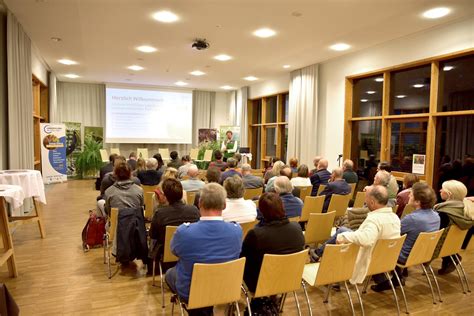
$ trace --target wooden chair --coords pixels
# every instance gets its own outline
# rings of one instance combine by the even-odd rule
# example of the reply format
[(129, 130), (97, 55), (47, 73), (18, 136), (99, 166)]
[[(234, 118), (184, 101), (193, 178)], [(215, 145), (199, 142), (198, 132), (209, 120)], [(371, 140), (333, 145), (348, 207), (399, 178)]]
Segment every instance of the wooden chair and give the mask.
[[(423, 232), (419, 234), (414, 245), (410, 252), (405, 264), (397, 264), (398, 267), (402, 268), (406, 268), (418, 265), (422, 268), (426, 277), (429, 287), (430, 287), (433, 299), (433, 304), (436, 304), (436, 301), (432, 285), (430, 280), (429, 275), (424, 265), (425, 264), (431, 261), (434, 252), (438, 242), (444, 230), (443, 229), (433, 232)], [(404, 289), (402, 283), (401, 283), (397, 273), (395, 272), (394, 274), (397, 280), (401, 290), (404, 301), (407, 315), (409, 314), (407, 301)]]
[(357, 184), (358, 183), (350, 183), (349, 186), (351, 187), (350, 198), (351, 199), (353, 198)]
[(244, 190), (244, 194), (243, 198), (247, 200), (251, 200), (256, 197), (258, 197), (261, 195), (263, 191), (263, 187), (259, 187), (261, 188), (249, 188)]
[(251, 172), (251, 174), (258, 177), (263, 178), (264, 174), (264, 170), (262, 169), (252, 169)]
[(147, 221), (151, 221), (152, 217), (153, 217), (154, 205), (154, 197), (155, 193), (153, 192), (145, 192), (144, 195), (145, 209), (144, 216)]
[(121, 154), (120, 149), (118, 148), (111, 148), (110, 150), (111, 154), (117, 154), (119, 157)]
[[(400, 310), (397, 295), (389, 273), (394, 270), (403, 244), (407, 235), (404, 235), (400, 237), (392, 239), (379, 239), (373, 249), (370, 263), (368, 268), (366, 281), (364, 286), (363, 293), (365, 293), (372, 276), (376, 274), (384, 274), (390, 283), (396, 304), (398, 315), (400, 314)], [(358, 298), (363, 309), (362, 297), (358, 294)]]
[(242, 240), (244, 240), (249, 231), (255, 227), (255, 225), (257, 225), (259, 221), (257, 220), (251, 222), (241, 223), (240, 225), (242, 229), (243, 237), (242, 235)]
[(322, 191), (326, 188), (326, 185), (321, 184), (318, 188), (317, 194), (315, 194), (319, 196)]
[(328, 213), (315, 213), (309, 214), (309, 219), (304, 233), (306, 245), (314, 245), (318, 246), (319, 243), (328, 240), (331, 236), (331, 232), (334, 222), (336, 213), (337, 212), (333, 211)]
[(194, 205), (194, 203), (196, 196), (196, 192), (186, 192), (186, 204), (189, 205)]
[(345, 215), (349, 203), (350, 197), (350, 195), (344, 195), (332, 194), (330, 202), (327, 211), (336, 211), (336, 217), (340, 217)]
[(158, 151), (159, 154), (161, 155), (162, 159), (166, 161), (166, 160), (170, 160), (170, 156), (169, 149), (167, 148), (159, 148)]
[(325, 196), (306, 196), (304, 200), (304, 203), (300, 219), (301, 222), (307, 222), (309, 219), (309, 215), (315, 213), (322, 213), (323, 205), (325, 200)]
[(298, 175), (298, 173), (297, 172), (293, 172), (292, 174), (292, 178), (296, 178)]
[(190, 156), (191, 160), (196, 161), (198, 159), (199, 149), (200, 148), (192, 148), (190, 152)]
[(148, 153), (148, 149), (146, 148), (137, 148), (137, 154), (138, 158), (142, 158), (146, 160), (147, 159), (149, 158)]
[(354, 204), (353, 205), (354, 208), (360, 208), (364, 206), (365, 200), (366, 192), (357, 192)]
[[(177, 262), (179, 258), (174, 255), (171, 251), (171, 241), (178, 227), (179, 226), (166, 226), (165, 240), (163, 248), (163, 253), (161, 257), (158, 261), (160, 273), (160, 282), (162, 298), (162, 306), (164, 309), (165, 305), (164, 282), (164, 276), (162, 270), (162, 263)], [(153, 273), (152, 286), (155, 286), (155, 274), (156, 258), (154, 258), (153, 263)]]
[(203, 159), (201, 160), (196, 159), (195, 161), (198, 162), (210, 162), (212, 160), (213, 150), (211, 149), (205, 151)]
[(300, 217), (298, 216), (294, 216), (296, 217), (290, 217), (288, 218), (290, 222), (298, 222), (300, 221)]
[[(181, 302), (179, 296), (175, 295), (180, 305), (182, 315), (184, 315), (184, 309), (193, 309), (207, 307), (216, 305), (234, 303), (237, 309), (238, 315), (240, 315), (238, 301), (240, 300), (241, 288), (245, 263), (245, 258), (242, 258), (222, 263), (212, 264), (208, 264), (194, 263), (188, 303)], [(174, 302), (172, 308), (172, 315), (174, 312)]]
[(111, 252), (114, 239), (115, 239), (118, 221), (118, 208), (111, 208), (109, 219), (108, 218), (109, 224), (109, 230), (105, 232), (104, 241), (104, 264), (107, 264), (108, 272), (108, 278), (111, 279), (112, 277), (111, 264), (112, 256)]
[(305, 199), (307, 196), (311, 196), (312, 186), (300, 186), (296, 187), (298, 188), (300, 192), (299, 196), (302, 201), (305, 201)]
[[(347, 281), (352, 277), (353, 272), (359, 249), (358, 245), (352, 244), (342, 244), (338, 245), (326, 245), (321, 261), (317, 263), (306, 264), (304, 268), (303, 277), (304, 281), (314, 287), (328, 285), (326, 296), (324, 303), (328, 303), (331, 285), (340, 282), (344, 282), (353, 315), (355, 315), (355, 311)], [(359, 289), (356, 287), (357, 293)]]
[(158, 185), (143, 185), (142, 183), (141, 187), (142, 187), (144, 193), (149, 192), (154, 192), (156, 190), (157, 186)]
[(280, 312), (282, 312), (286, 293), (293, 292), (299, 315), (301, 315), (300, 306), (297, 297), (296, 292), (302, 285), (310, 313), (312, 315), (311, 307), (305, 285), (302, 279), (303, 271), (308, 254), (308, 250), (304, 250), (292, 254), (280, 255), (265, 254), (262, 263), (256, 287), (255, 293), (251, 293), (243, 287), (242, 288), (246, 297), (250, 315), (252, 315), (249, 302), (249, 298), (256, 298), (269, 296), (283, 294), (280, 304)]
[(414, 211), (415, 211), (415, 207), (413, 205), (407, 204), (404, 209), (401, 217), (402, 218), (410, 214)]
[(393, 206), (392, 209), (393, 213), (395, 213), (396, 215), (399, 205), (397, 204)]

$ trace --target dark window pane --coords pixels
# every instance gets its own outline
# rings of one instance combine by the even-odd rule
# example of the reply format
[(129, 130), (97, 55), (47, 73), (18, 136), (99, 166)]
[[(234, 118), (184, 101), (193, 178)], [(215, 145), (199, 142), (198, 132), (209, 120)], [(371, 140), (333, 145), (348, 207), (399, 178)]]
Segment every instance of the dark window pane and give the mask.
[(391, 127), (391, 148), (390, 150), (391, 164), (394, 171), (398, 171), (412, 173), (412, 168), (413, 154), (426, 155), (427, 119), (417, 122), (392, 122)]
[(288, 122), (288, 117), (289, 111), (288, 113), (289, 105), (289, 94), (285, 94), (284, 96), (283, 94), (283, 109), (284, 113), (283, 114), (284, 122)]
[(401, 114), (424, 113), (429, 112), (430, 89), (431, 69), (431, 65), (427, 65), (420, 67), (414, 68), (407, 70), (398, 71), (391, 73), (390, 114), (393, 115)]
[(257, 127), (252, 127), (253, 131), (252, 146), (253, 150), (252, 153), (255, 157), (252, 161), (252, 167), (256, 168), (260, 168), (261, 162), (261, 127), (259, 126)]
[(267, 128), (266, 131), (266, 157), (272, 157), (276, 156), (276, 127), (271, 127), (273, 128)]
[(277, 122), (277, 96), (271, 96), (273, 97), (268, 97), (266, 100), (266, 123), (273, 123)]
[(354, 168), (361, 174), (363, 174), (368, 179), (369, 183), (372, 183), (377, 167), (377, 165), (380, 160), (381, 136), (381, 120), (374, 120), (372, 121), (356, 121), (352, 123), (352, 139), (351, 158), (355, 164)]
[(383, 85), (383, 77), (384, 76), (380, 75), (367, 78), (354, 80), (353, 89), (353, 117), (359, 117), (382, 116), (382, 107)]
[(447, 61), (440, 63), (440, 80), (439, 111), (455, 111), (470, 110), (474, 109), (474, 55), (471, 55)]
[(261, 124), (262, 122), (261, 113), (262, 115), (262, 100), (260, 99), (256, 100), (253, 100), (252, 103), (252, 115), (253, 121), (249, 123), (254, 124)]

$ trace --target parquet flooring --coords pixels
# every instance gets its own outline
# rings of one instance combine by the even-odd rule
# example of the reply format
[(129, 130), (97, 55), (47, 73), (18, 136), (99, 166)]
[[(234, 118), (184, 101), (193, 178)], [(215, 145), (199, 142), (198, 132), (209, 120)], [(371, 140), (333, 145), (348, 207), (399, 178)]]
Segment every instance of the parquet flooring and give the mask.
[[(5, 282), (19, 306), (22, 315), (170, 315), (169, 292), (167, 292), (167, 307), (162, 311), (160, 289), (151, 285), (151, 278), (146, 276), (140, 262), (133, 266), (119, 270), (111, 280), (107, 279), (102, 247), (85, 253), (81, 249), (81, 232), (87, 219), (89, 209), (94, 208), (97, 191), (93, 191), (93, 180), (76, 180), (61, 184), (48, 185), (47, 190), (47, 205), (42, 208), (47, 238), (41, 240), (37, 224), (19, 226), (14, 233), (13, 238), (19, 274), (18, 279), (9, 279), (5, 265), (0, 270), (0, 282)], [(439, 277), (444, 303), (432, 305), (430, 291), (419, 269), (411, 269), (406, 288), (411, 315), (474, 315), (474, 294), (462, 294), (456, 274)], [(329, 304), (323, 304), (324, 289), (308, 288), (314, 315), (347, 315), (351, 313), (345, 292), (333, 292)], [(364, 297), (366, 315), (397, 314), (391, 292), (380, 294), (369, 291)], [(472, 280), (474, 276), (474, 251), (470, 250), (463, 254), (463, 263)], [(297, 315), (293, 298), (289, 294), (285, 307), (284, 315)], [(302, 290), (298, 294), (304, 315), (308, 314)], [(223, 308), (219, 307), (215, 309), (215, 315), (223, 315)], [(440, 261), (434, 263), (435, 270), (440, 266)], [(357, 303), (356, 312), (361, 314)]]

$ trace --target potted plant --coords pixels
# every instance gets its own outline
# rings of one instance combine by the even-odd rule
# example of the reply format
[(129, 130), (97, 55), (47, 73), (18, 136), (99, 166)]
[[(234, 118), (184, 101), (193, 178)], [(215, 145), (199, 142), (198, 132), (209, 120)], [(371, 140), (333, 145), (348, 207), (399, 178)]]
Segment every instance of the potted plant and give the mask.
[(96, 177), (98, 172), (103, 165), (102, 159), (100, 154), (100, 150), (102, 147), (102, 142), (95, 140), (92, 136), (87, 136), (84, 140), (84, 144), (82, 152), (78, 156), (76, 163), (76, 167), (78, 171), (78, 175), (83, 178), (92, 178)]

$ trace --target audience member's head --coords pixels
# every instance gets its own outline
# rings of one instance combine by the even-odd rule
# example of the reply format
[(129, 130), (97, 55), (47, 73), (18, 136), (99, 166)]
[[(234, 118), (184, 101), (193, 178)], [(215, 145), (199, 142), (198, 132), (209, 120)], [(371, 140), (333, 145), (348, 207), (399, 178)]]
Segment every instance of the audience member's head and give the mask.
[(160, 153), (158, 153), (154, 155), (153, 158), (155, 158), (157, 160), (158, 164), (157, 169), (160, 169), (164, 164), (164, 162)]
[(463, 200), (467, 195), (467, 189), (465, 185), (461, 182), (456, 180), (449, 180), (442, 183), (442, 189), (440, 190), (441, 198), (444, 200), (448, 200), (463, 201)]
[(237, 164), (237, 160), (234, 158), (228, 158), (227, 160), (227, 164), (228, 168), (236, 168)]
[(436, 195), (434, 191), (430, 186), (425, 183), (418, 182), (413, 184), (411, 193), (410, 194), (410, 199), (408, 204), (414, 205), (416, 208), (427, 209), (432, 209), (436, 202)]
[(285, 165), (282, 161), (277, 161), (273, 164), (272, 171), (273, 176), (279, 176), (281, 171)]
[(121, 162), (116, 163), (114, 167), (114, 174), (117, 181), (122, 181), (129, 180), (131, 176), (131, 171), (129, 166), (125, 161), (121, 161)]
[(290, 167), (295, 168), (299, 167), (298, 166), (298, 159), (294, 157), (292, 157), (291, 159), (290, 157), (289, 163)]
[(125, 157), (121, 155), (117, 155), (114, 159), (114, 167), (119, 164), (124, 163), (122, 162), (126, 162), (126, 158)]
[(222, 155), (221, 151), (217, 150), (214, 152), (214, 156), (216, 160), (220, 161), (222, 159)]
[(239, 153), (235, 153), (233, 156), (233, 158), (238, 162), (236, 163), (240, 163), (241, 159), (241, 154)]
[(199, 172), (198, 167), (195, 165), (190, 165), (189, 169), (188, 167), (188, 171), (187, 173), (190, 178), (194, 178), (198, 176)]
[(269, 160), (269, 165), (272, 166), (278, 161), (280, 161), (280, 158), (276, 157), (271, 157)]
[(275, 178), (274, 184), (275, 192), (279, 194), (290, 193), (292, 192), (293, 188), (293, 187), (288, 177), (284, 176), (279, 176)]
[(165, 171), (163, 175), (162, 176), (162, 181), (166, 180), (167, 179), (172, 178), (177, 179), (178, 177), (178, 170), (176, 168), (168, 167)]
[(386, 172), (388, 171), (381, 170), (377, 172), (374, 178), (374, 185), (380, 185), (385, 187), (389, 187), (388, 186), (390, 182), (390, 173)]
[(343, 172), (342, 168), (338, 167), (337, 167), (333, 169), (331, 175), (331, 181), (341, 180), (343, 176)]
[(135, 151), (134, 153), (133, 150), (129, 155), (129, 159), (137, 160), (135, 159), (137, 159), (137, 155)]
[(366, 204), (370, 211), (373, 211), (386, 206), (386, 205), (388, 201), (388, 192), (386, 188), (386, 187), (379, 185), (373, 185), (366, 188), (366, 198), (365, 200)]
[(309, 174), (309, 170), (307, 165), (303, 164), (302, 164), (298, 167), (297, 174), (298, 177), (307, 178)]
[(313, 160), (313, 164), (315, 168), (318, 168), (319, 161), (323, 158), (320, 156), (315, 156)]
[(109, 158), (109, 162), (113, 164), (114, 164), (114, 162), (116, 158), (117, 156), (118, 158), (118, 154), (114, 153), (110, 155)]
[(412, 187), (414, 184), (419, 182), (419, 177), (415, 174), (406, 174), (403, 179), (403, 187), (406, 189), (412, 188)]
[(243, 177), (244, 176), (250, 174), (251, 174), (251, 170), (252, 170), (250, 165), (248, 164), (242, 164), (241, 168), (242, 172)]
[(183, 188), (181, 182), (176, 179), (172, 178), (168, 178), (162, 182), (162, 190), (169, 204), (173, 204), (174, 203), (182, 200), (183, 196)]
[(173, 151), (170, 153), (170, 157), (172, 160), (176, 160), (178, 157), (178, 153), (177, 151)]
[(280, 171), (280, 175), (283, 176), (287, 177), (289, 179), (293, 178), (292, 177), (292, 170), (290, 166), (289, 165), (285, 165)]
[(222, 212), (226, 205), (226, 192), (224, 188), (220, 185), (216, 183), (208, 183), (201, 189), (200, 194), (199, 205), (200, 211), (203, 216), (221, 216)]
[(182, 161), (182, 162), (186, 164), (191, 162), (191, 160), (190, 155), (184, 155), (184, 157), (183, 155), (181, 159)]
[(141, 171), (146, 170), (146, 163), (145, 159), (141, 158), (138, 158), (137, 163), (136, 169), (137, 171)]
[(352, 160), (348, 159), (346, 159), (345, 161), (344, 159), (343, 166), (343, 170), (346, 171), (352, 171), (353, 169), (354, 164)]
[(156, 159), (154, 158), (148, 158), (146, 162), (146, 166), (147, 170), (156, 170), (158, 165), (158, 163)]
[(321, 158), (319, 161), (317, 169), (319, 170), (323, 170), (328, 168), (328, 160), (324, 158)]
[(219, 168), (215, 167), (210, 167), (206, 172), (206, 178), (208, 183), (219, 183), (221, 174)]
[(227, 194), (227, 198), (232, 199), (238, 199), (243, 197), (244, 191), (244, 186), (241, 177), (234, 175), (234, 176), (226, 178), (223, 184)]
[(266, 192), (260, 196), (258, 204), (259, 206), (259, 210), (263, 217), (266, 222), (270, 222), (271, 221), (284, 219), (287, 216), (284, 210), (283, 203), (281, 199), (278, 194), (270, 192)]
[(385, 161), (383, 161), (378, 164), (378, 170), (383, 170), (388, 172), (389, 174), (392, 170), (392, 167), (390, 163)]

